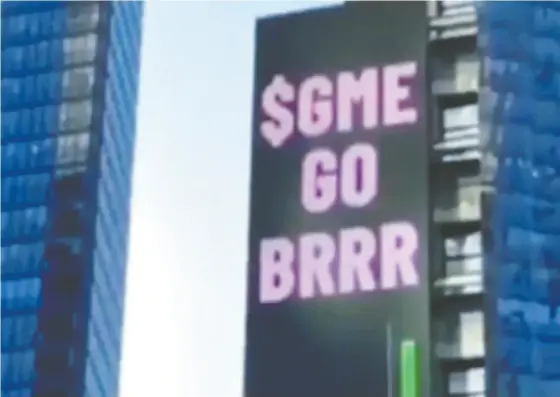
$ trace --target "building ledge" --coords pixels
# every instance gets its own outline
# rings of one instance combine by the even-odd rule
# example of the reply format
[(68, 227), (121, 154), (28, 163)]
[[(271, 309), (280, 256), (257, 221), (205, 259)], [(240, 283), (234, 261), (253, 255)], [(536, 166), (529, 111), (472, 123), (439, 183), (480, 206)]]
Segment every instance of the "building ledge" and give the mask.
[(475, 6), (469, 5), (456, 10), (456, 12), (445, 12), (430, 18), (430, 32), (429, 37), (430, 41), (446, 40), (465, 37), (476, 37), (478, 30), (476, 12)]

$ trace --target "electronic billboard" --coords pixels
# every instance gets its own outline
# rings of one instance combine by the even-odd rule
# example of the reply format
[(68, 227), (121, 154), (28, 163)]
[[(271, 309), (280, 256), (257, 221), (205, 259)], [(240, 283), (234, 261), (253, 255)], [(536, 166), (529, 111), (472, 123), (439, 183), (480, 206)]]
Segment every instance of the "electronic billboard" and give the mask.
[(253, 128), (247, 312), (244, 397), (428, 397), (430, 352), (429, 337), (428, 233), (429, 227), (429, 141), (426, 106), (427, 11), (425, 2), (365, 2), (261, 19), (257, 22)]

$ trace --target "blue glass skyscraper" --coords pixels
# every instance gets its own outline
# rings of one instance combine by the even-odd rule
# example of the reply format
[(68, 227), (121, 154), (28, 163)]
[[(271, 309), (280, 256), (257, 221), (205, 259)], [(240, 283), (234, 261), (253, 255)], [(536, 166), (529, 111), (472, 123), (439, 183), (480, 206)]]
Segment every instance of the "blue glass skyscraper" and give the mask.
[(484, 124), (485, 178), (492, 188), (492, 194), (485, 212), (489, 221), (485, 246), (487, 329), (488, 344), (486, 364), (487, 374), (487, 395), (494, 397), (560, 397), (560, 232), (560, 11), (557, 2), (482, 2), (479, 11), (485, 87), (481, 96), (481, 118)]
[(6, 397), (114, 397), (118, 395), (118, 381), (121, 350), (130, 201), (143, 4), (139, 2), (79, 2), (23, 1), (1, 3), (1, 94), (1, 118), (2, 300), (2, 361), (1, 396)]

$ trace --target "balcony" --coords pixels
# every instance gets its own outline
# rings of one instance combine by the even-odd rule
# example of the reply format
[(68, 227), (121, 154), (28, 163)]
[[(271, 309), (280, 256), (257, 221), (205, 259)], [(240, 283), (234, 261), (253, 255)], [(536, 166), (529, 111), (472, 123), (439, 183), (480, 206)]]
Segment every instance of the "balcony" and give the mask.
[[(441, 94), (451, 96), (446, 98), (442, 97), (438, 98), (439, 125), (442, 131), (438, 135), (440, 140), (432, 147), (438, 162), (449, 163), (474, 160), (478, 161), (482, 160), (481, 133), (479, 119), (479, 106), (475, 92), (470, 92), (467, 96), (457, 97), (452, 96), (463, 90), (476, 89), (478, 83), (476, 77), (478, 66), (470, 64), (471, 60), (458, 61), (458, 65), (465, 64), (464, 68), (475, 69), (470, 71), (441, 72), (445, 75), (451, 73), (451, 77), (433, 82), (433, 89)], [(471, 82), (458, 84), (453, 83), (455, 76)], [(462, 69), (459, 65), (455, 69)]]
[(445, 163), (452, 163), (468, 161), (480, 161), (482, 158), (482, 153), (480, 145), (480, 132), (478, 126), (468, 127), (460, 128), (456, 130), (447, 132), (443, 135), (443, 139), (433, 146), (435, 156), (438, 162)]
[(473, 65), (469, 65), (462, 68), (459, 67), (451, 73), (453, 74), (444, 77), (436, 75), (431, 85), (431, 91), (433, 95), (440, 96), (471, 95), (478, 95), (479, 89), (480, 87), (478, 73), (478, 63), (476, 60)]
[(482, 273), (476, 273), (472, 274), (450, 276), (436, 280), (434, 283), (435, 292), (437, 297), (448, 296), (455, 296), (474, 295), (481, 294), (484, 290)]
[(447, 393), (444, 397), (485, 397), (485, 370), (484, 366), (475, 366), (473, 367), (469, 367), (456, 370), (446, 371), (445, 377), (447, 381)]
[(474, 2), (470, 1), (438, 1), (430, 14), (430, 32), (429, 39), (432, 41), (444, 40), (463, 37), (469, 37), (476, 36), (478, 32), (477, 24), (476, 9)]
[(453, 191), (443, 191), (441, 195), (436, 198), (436, 202), (434, 206), (433, 217), (434, 222), (439, 223), (455, 223), (460, 222), (465, 223), (481, 220), (481, 197), (483, 190), (483, 186), (476, 184), (466, 184)]
[(441, 267), (434, 281), (434, 297), (439, 298), (453, 296), (467, 296), (480, 295), (483, 291), (483, 274), (482, 237), (481, 232), (476, 230), (469, 232), (462, 232), (458, 234), (448, 235), (444, 237), (441, 249), (441, 254), (444, 259)]
[(485, 353), (484, 324), (484, 313), (478, 308), (471, 307), (470, 309), (465, 306), (461, 308), (458, 306), (454, 308), (449, 308), (437, 315), (437, 319), (434, 323), (434, 340), (435, 354), (440, 360), (463, 361), (470, 361), (473, 365), (484, 357)]
[(484, 342), (483, 344), (482, 332), (480, 332), (480, 340), (477, 345), (477, 349), (466, 349), (465, 346), (458, 342), (446, 342), (440, 341), (436, 342), (435, 347), (435, 351), (436, 355), (439, 359), (450, 360), (476, 360), (483, 359), (485, 355)]

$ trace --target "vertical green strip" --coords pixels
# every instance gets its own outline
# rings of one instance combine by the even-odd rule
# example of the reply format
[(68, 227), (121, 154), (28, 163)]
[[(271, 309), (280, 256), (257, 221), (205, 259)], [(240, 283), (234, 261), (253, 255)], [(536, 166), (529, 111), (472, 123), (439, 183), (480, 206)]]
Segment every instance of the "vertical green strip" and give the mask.
[(400, 380), (400, 397), (419, 397), (419, 376), (418, 365), (419, 359), (417, 346), (414, 340), (406, 340), (400, 343), (400, 372), (399, 376)]

